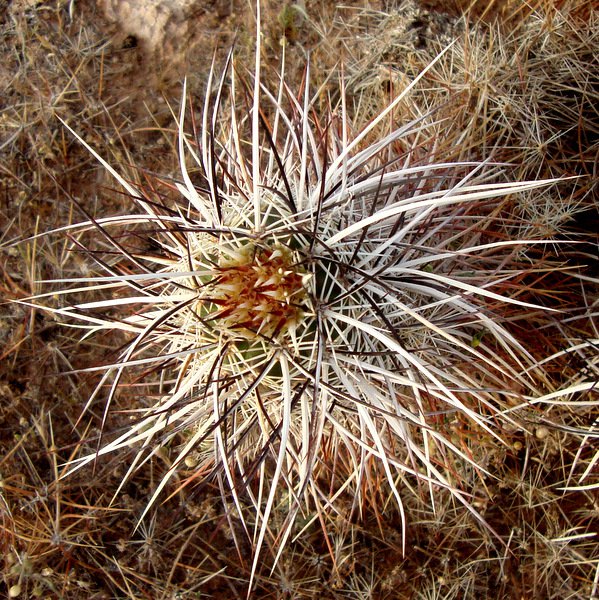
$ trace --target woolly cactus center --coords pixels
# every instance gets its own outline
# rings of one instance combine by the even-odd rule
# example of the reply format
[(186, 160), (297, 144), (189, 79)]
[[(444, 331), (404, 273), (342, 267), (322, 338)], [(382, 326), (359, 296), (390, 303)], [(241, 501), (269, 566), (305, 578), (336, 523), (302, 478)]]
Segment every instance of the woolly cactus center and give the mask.
[(212, 319), (218, 320), (218, 326), (250, 338), (257, 336), (272, 338), (294, 329), (301, 319), (303, 313), (302, 306), (306, 298), (306, 291), (305, 287), (306, 275), (298, 266), (291, 250), (281, 245), (270, 247), (266, 246), (248, 245), (231, 257), (221, 261), (212, 287), (210, 300), (216, 307), (216, 312), (211, 315)]

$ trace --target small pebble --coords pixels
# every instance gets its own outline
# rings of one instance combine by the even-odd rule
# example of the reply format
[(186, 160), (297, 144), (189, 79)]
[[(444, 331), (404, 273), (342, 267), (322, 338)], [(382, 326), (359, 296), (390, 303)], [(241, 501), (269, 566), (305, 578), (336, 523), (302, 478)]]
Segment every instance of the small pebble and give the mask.
[(547, 438), (549, 434), (549, 430), (546, 426), (541, 426), (536, 429), (535, 435), (537, 439), (542, 440), (546, 439)]

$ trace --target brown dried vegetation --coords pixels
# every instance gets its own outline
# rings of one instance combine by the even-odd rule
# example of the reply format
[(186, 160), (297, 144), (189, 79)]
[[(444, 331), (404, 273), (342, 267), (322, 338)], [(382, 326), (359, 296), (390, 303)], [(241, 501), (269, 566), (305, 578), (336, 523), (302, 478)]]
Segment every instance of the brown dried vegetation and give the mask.
[[(122, 393), (101, 433), (102, 404), (79, 417), (97, 378), (78, 369), (108, 363), (122, 340), (109, 337), (80, 342), (78, 333), (32, 307), (7, 301), (40, 293), (40, 281), (84, 274), (90, 267), (85, 257), (68, 252), (65, 238), (31, 236), (91, 216), (124, 212), (127, 200), (90, 155), (67, 134), (58, 117), (68, 123), (108, 161), (133, 180), (151, 185), (153, 172), (167, 178), (177, 173), (176, 133), (170, 108), (178, 106), (182, 75), (187, 72), (189, 96), (200, 104), (212, 55), (221, 63), (235, 37), (240, 64), (252, 54), (254, 16), (245, 2), (208, 3), (192, 16), (196, 34), (187, 46), (173, 45), (173, 54), (152, 52), (131, 33), (110, 22), (92, 1), (0, 2), (0, 259), (2, 295), (0, 337), (0, 596), (27, 598), (245, 598), (251, 565), (251, 545), (235, 545), (231, 529), (239, 526), (233, 509), (225, 516), (216, 485), (190, 486), (201, 477), (190, 464), (169, 484), (164, 505), (156, 505), (140, 525), (136, 522), (156, 484), (170, 465), (168, 447), (157, 453), (113, 499), (124, 472), (120, 455), (63, 479), (65, 463), (85, 448), (93, 453), (101, 435), (117, 432), (135, 416)], [(581, 276), (562, 270), (521, 281), (522, 299), (562, 309), (558, 317), (534, 314), (511, 325), (536, 358), (554, 355), (546, 364), (547, 377), (566, 386), (599, 379), (597, 315), (598, 234), (597, 161), (599, 154), (599, 13), (592, 1), (541, 2), (515, 17), (511, 1), (484, 11), (477, 2), (471, 15), (447, 14), (407, 2), (354, 2), (335, 8), (332, 3), (305, 2), (305, 10), (281, 9), (276, 1), (263, 3), (265, 60), (275, 81), (282, 37), (288, 38), (289, 88), (300, 89), (306, 51), (310, 51), (314, 87), (323, 84), (323, 109), (337, 97), (342, 76), (357, 120), (379, 112), (452, 38), (457, 40), (449, 53), (427, 74), (395, 120), (414, 118), (419, 110), (436, 108), (447, 124), (435, 152), (446, 160), (495, 160), (513, 164), (511, 179), (575, 176), (543, 194), (514, 197), (505, 207), (504, 226), (495, 239), (506, 239), (527, 220), (532, 235), (561, 240), (551, 250), (566, 268), (586, 264)], [(378, 488), (375, 469), (366, 494), (370, 504), (364, 515), (351, 514), (351, 507), (313, 521), (298, 539), (288, 544), (272, 574), (267, 567), (258, 574), (252, 598), (596, 598), (599, 593), (599, 508), (597, 488), (597, 389), (572, 393), (569, 406), (530, 406), (526, 430), (515, 429), (504, 445), (457, 420), (439, 425), (451, 429), (457, 443), (495, 475), (492, 480), (479, 477), (468, 464), (452, 464), (456, 479), (475, 495), (474, 504), (502, 540), (502, 544), (445, 492), (440, 491), (433, 509), (426, 489), (406, 498), (408, 550), (401, 554), (400, 519)], [(550, 250), (546, 247), (517, 260), (543, 262)], [(126, 382), (138, 398), (153, 393), (133, 380)], [(352, 469), (341, 460), (334, 468)]]

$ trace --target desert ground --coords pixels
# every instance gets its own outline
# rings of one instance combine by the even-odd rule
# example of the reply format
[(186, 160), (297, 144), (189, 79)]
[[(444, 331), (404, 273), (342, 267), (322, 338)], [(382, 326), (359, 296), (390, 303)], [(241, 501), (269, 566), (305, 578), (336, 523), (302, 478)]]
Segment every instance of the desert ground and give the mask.
[[(263, 1), (258, 25), (255, 3), (245, 0), (0, 0), (0, 290), (0, 596), (8, 598), (88, 599), (297, 598), (558, 600), (599, 598), (599, 394), (599, 296), (599, 6), (592, 0), (419, 2), (415, 0)], [(478, 164), (490, 185), (553, 180), (476, 206), (486, 221), (480, 228), (468, 208), (455, 211), (455, 241), (444, 223), (444, 253), (457, 253), (469, 231), (480, 258), (468, 257), (476, 278), (494, 278), (493, 294), (482, 297), (491, 333), (444, 321), (426, 334), (450, 336), (469, 358), (449, 365), (476, 389), (487, 375), (495, 382), (486, 402), (456, 383), (459, 407), (433, 406), (406, 445), (383, 412), (366, 417), (348, 383), (347, 402), (331, 408), (315, 459), (310, 500), (298, 498), (295, 519), (286, 524), (290, 504), (276, 461), (258, 463), (256, 479), (231, 492), (225, 476), (205, 456), (214, 446), (179, 453), (193, 434), (183, 425), (142, 452), (143, 438), (122, 449), (100, 455), (98, 451), (154, 410), (171, 369), (134, 369), (123, 377), (109, 404), (100, 366), (117, 363), (131, 346), (131, 333), (112, 326), (88, 336), (73, 313), (59, 312), (74, 302), (62, 291), (84, 286), (76, 302), (96, 302), (105, 323), (119, 323), (128, 305), (118, 303), (122, 289), (87, 285), (98, 274), (136, 272), (131, 256), (161, 255), (156, 236), (133, 224), (122, 237), (104, 238), (102, 225), (81, 230), (69, 226), (139, 211), (133, 197), (87, 147), (173, 219), (183, 216), (179, 116), (185, 82), (188, 133), (201, 137), (204, 100), (226, 89), (215, 119), (228, 123), (236, 101), (241, 115), (251, 115), (257, 26), (260, 31), (262, 92), (281, 90), (323, 141), (342, 119), (352, 140), (361, 137), (356, 153), (408, 122), (427, 124), (385, 147), (389, 162), (398, 154), (415, 163)], [(379, 422), (368, 453), (340, 422)], [(414, 350), (435, 367), (446, 369), (441, 351)], [(390, 470), (382, 457), (405, 457), (405, 469)], [(255, 494), (273, 480), (272, 505)], [(247, 136), (235, 151), (250, 156), (255, 143)], [(235, 102), (228, 97), (233, 71), (240, 82)], [(503, 367), (492, 374), (479, 361), (496, 359)], [(72, 462), (83, 455), (95, 458), (74, 472)], [(202, 175), (189, 172), (198, 189), (208, 186)], [(313, 98), (307, 111), (300, 110), (307, 88)], [(293, 412), (290, 418), (300, 432), (303, 416)], [(489, 247), (504, 253), (484, 263)], [(263, 113), (265, 130), (278, 112)], [(392, 104), (376, 128), (367, 127)], [(509, 343), (496, 342), (495, 325)], [(414, 229), (414, 239), (425, 239), (426, 231)], [(277, 434), (264, 448), (278, 448)], [(461, 305), (472, 295), (463, 287)], [(423, 265), (425, 280), (434, 267)], [(362, 237), (355, 253), (368, 245)]]

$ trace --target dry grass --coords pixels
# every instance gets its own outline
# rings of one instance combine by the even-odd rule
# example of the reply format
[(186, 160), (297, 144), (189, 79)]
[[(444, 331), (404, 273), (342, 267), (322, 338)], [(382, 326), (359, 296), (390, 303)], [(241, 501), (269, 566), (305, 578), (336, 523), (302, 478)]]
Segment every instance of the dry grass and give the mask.
[[(287, 545), (273, 572), (259, 569), (252, 598), (596, 598), (599, 594), (599, 506), (597, 502), (597, 382), (599, 378), (597, 157), (599, 153), (599, 15), (591, 2), (545, 2), (514, 21), (501, 2), (485, 13), (486, 25), (424, 11), (409, 3), (352, 3), (335, 10), (306, 2), (306, 15), (284, 15), (273, 1), (264, 4), (266, 75), (275, 86), (281, 34), (293, 40), (288, 52), (290, 88), (300, 89), (305, 52), (310, 49), (313, 85), (323, 85), (322, 114), (338, 99), (342, 57), (349, 111), (357, 128), (394, 98), (452, 38), (458, 40), (392, 115), (399, 124), (435, 108), (439, 122), (436, 139), (422, 141), (421, 151), (448, 160), (493, 160), (508, 163), (501, 176), (511, 181), (579, 175), (541, 193), (522, 193), (501, 204), (486, 242), (518, 238), (555, 241), (519, 250), (520, 277), (503, 283), (505, 294), (518, 287), (518, 299), (562, 310), (560, 314), (506, 312), (506, 325), (542, 367), (544, 401), (511, 407), (519, 425), (502, 430), (503, 444), (462, 418), (438, 425), (441, 431), (492, 476), (483, 476), (467, 461), (453, 457), (444, 466), (501, 540), (497, 539), (446, 490), (436, 489), (434, 511), (428, 488), (407, 477), (400, 483), (413, 492), (402, 495), (408, 528), (384, 491), (385, 477), (373, 466), (360, 515), (354, 514), (351, 498), (340, 497), (333, 512), (321, 515)], [(1, 595), (23, 598), (245, 598), (252, 565), (252, 547), (244, 538), (241, 517), (232, 507), (225, 516), (216, 483), (201, 481), (191, 460), (168, 485), (164, 504), (156, 503), (136, 530), (137, 521), (154, 489), (172, 464), (175, 448), (164, 448), (140, 469), (111, 504), (130, 458), (122, 452), (61, 480), (68, 459), (95, 451), (102, 421), (102, 403), (79, 417), (98, 379), (79, 369), (111, 362), (123, 338), (113, 335), (80, 342), (78, 333), (35, 307), (4, 302), (0, 327), (0, 543)], [(93, 3), (56, 0), (47, 3), (15, 2), (1, 10), (0, 182), (2, 298), (23, 298), (43, 292), (39, 280), (83, 276), (95, 269), (84, 254), (70, 251), (74, 237), (41, 237), (15, 245), (10, 242), (85, 219), (81, 212), (94, 217), (129, 212), (129, 201), (91, 156), (69, 136), (57, 117), (62, 118), (124, 176), (148, 186), (156, 175), (177, 177), (176, 129), (169, 105), (179, 106), (180, 72), (170, 73), (168, 57), (151, 56), (98, 15)], [(216, 47), (219, 65), (236, 31), (240, 65), (252, 53), (252, 17), (245, 2), (224, 19), (201, 15), (202, 43), (177, 58), (178, 69), (194, 66), (188, 83), (191, 99), (200, 105), (211, 57), (204, 47)], [(151, 406), (151, 391), (133, 379), (115, 403), (104, 432), (110, 437), (131, 423), (131, 400)], [(334, 467), (342, 479), (353, 467), (342, 455)], [(287, 515), (274, 513), (273, 528)], [(402, 553), (402, 528), (407, 538), (407, 552)]]

